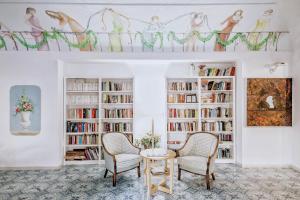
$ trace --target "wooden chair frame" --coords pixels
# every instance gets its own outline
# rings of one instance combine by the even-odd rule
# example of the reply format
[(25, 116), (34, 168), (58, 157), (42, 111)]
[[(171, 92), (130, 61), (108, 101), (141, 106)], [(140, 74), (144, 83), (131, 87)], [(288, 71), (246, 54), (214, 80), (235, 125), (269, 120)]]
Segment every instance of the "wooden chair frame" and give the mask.
[(215, 180), (215, 175), (209, 171), (210, 165), (210, 163), (211, 159), (215, 157), (218, 147), (219, 143), (219, 139), (218, 135), (214, 134), (215, 133), (205, 132), (196, 132), (192, 133), (188, 133), (188, 137), (185, 143), (181, 148), (176, 150), (176, 153), (178, 157), (179, 155), (179, 151), (185, 148), (185, 147), (192, 135), (199, 134), (209, 134), (214, 136), (215, 138), (216, 136), (217, 142), (215, 148), (213, 152), (213, 154), (208, 157), (206, 173), (206, 175), (196, 173), (188, 171), (189, 170), (181, 169), (179, 163), (178, 166), (178, 180), (181, 180), (181, 170), (194, 174), (204, 176), (206, 177), (206, 181), (207, 189), (210, 190), (210, 175), (211, 175), (213, 180)]
[[(139, 178), (141, 176), (140, 167), (140, 161), (138, 166), (131, 169), (126, 170), (121, 172), (117, 172), (117, 165), (115, 155), (109, 152), (106, 148), (103, 142), (103, 136), (109, 133), (103, 133), (101, 136), (101, 143), (103, 148), (105, 152), (113, 158), (114, 167), (114, 171), (111, 171), (106, 168), (104, 175), (104, 178), (108, 177), (107, 176), (108, 171), (112, 173), (113, 174), (112, 178), (113, 182), (113, 187), (117, 186), (116, 185), (117, 179), (117, 174), (119, 174), (133, 169), (137, 168), (137, 173)], [(116, 132), (122, 134), (125, 136), (132, 146), (138, 149), (139, 149), (139, 155), (141, 151), (141, 148), (134, 146), (127, 135), (127, 134), (119, 132)]]

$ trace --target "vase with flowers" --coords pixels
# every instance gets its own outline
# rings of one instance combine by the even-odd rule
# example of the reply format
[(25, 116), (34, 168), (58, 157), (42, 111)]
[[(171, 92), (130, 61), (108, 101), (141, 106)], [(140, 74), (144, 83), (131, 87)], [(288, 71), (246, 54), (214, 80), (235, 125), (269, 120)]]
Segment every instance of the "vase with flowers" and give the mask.
[(159, 147), (160, 137), (159, 135), (156, 135), (150, 132), (148, 133), (142, 138), (141, 139), (140, 143), (143, 145), (144, 149), (155, 148)]
[(31, 119), (30, 121), (31, 113), (32, 113), (34, 109), (33, 104), (31, 100), (28, 96), (23, 95), (18, 99), (16, 107), (16, 115), (19, 114), (20, 114), (20, 123), (23, 128), (26, 129), (31, 126)]

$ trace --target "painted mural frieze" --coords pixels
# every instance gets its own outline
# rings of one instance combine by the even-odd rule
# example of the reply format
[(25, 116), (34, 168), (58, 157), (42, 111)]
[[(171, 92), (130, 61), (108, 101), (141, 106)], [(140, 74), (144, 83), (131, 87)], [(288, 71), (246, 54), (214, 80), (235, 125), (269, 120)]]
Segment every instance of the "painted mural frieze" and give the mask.
[[(111, 8), (95, 8), (72, 6), (65, 7), (52, 5), (47, 7), (39, 5), (28, 6), (18, 5), (16, 10), (23, 10), (23, 16), (19, 14), (10, 17), (8, 10), (16, 8), (8, 4), (1, 7), (0, 11), (6, 9), (0, 16), (0, 51), (85, 51), (108, 52), (150, 52), (155, 51), (174, 52), (247, 51), (276, 51), (287, 50), (288, 33), (272, 23), (280, 18), (274, 17), (275, 9), (265, 6), (259, 10), (248, 7), (241, 8), (234, 6), (223, 9), (219, 7), (217, 9), (198, 6), (198, 8), (187, 7), (182, 8), (164, 7), (126, 7), (122, 6)], [(250, 17), (257, 13), (257, 18)]]

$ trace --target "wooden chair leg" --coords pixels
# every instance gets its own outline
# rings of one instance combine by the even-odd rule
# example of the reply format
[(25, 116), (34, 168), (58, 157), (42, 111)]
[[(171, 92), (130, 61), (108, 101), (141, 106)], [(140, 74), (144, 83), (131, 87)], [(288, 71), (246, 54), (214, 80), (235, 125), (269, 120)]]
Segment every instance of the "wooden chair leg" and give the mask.
[(140, 167), (140, 163), (137, 168), (138, 177), (141, 177)]
[(178, 164), (178, 180), (181, 180), (181, 170)]
[(117, 186), (116, 185), (116, 176), (117, 176), (116, 172), (114, 172), (113, 177), (113, 187)]
[(104, 178), (108, 177), (107, 176), (108, 170), (106, 169), (104, 174)]
[(206, 175), (206, 180), (207, 190), (210, 190), (210, 177), (208, 173)]
[(215, 176), (213, 172), (211, 175), (213, 180), (215, 180)]

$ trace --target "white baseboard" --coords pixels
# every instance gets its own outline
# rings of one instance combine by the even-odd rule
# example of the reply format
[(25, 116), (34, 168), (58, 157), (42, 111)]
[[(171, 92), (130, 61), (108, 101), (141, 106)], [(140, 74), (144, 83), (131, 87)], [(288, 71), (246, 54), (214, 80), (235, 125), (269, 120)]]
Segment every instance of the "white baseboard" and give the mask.
[(8, 167), (0, 167), (0, 170), (52, 170), (59, 169), (63, 167), (62, 165), (58, 166), (24, 166)]
[(290, 168), (294, 169), (296, 171), (300, 172), (300, 167), (295, 165), (290, 165)]

